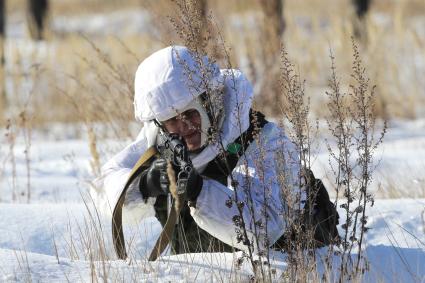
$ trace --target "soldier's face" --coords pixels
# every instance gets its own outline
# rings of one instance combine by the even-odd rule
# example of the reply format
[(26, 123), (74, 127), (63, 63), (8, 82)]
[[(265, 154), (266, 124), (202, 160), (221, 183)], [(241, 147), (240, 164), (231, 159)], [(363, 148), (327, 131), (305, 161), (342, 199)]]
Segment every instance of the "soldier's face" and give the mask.
[(185, 141), (189, 151), (192, 151), (201, 148), (201, 118), (200, 113), (194, 109), (190, 109), (166, 121), (162, 122), (165, 127), (169, 133), (177, 134), (182, 137)]

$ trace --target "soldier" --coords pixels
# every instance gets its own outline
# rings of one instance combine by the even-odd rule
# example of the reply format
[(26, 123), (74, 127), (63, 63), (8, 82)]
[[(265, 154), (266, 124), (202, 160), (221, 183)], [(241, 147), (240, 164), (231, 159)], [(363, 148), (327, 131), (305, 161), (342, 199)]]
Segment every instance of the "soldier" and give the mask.
[[(239, 70), (220, 69), (206, 57), (202, 57), (186, 48), (179, 46), (171, 46), (156, 52), (143, 61), (139, 66), (135, 76), (135, 94), (134, 103), (136, 119), (145, 123), (137, 139), (103, 166), (97, 198), (106, 209), (112, 206), (114, 210), (123, 195), (124, 211), (138, 213), (139, 217), (156, 216), (163, 226), (167, 219), (167, 197), (169, 193), (170, 177), (165, 157), (158, 154), (149, 158), (143, 165), (140, 173), (123, 192), (130, 173), (137, 160), (151, 148), (160, 145), (160, 132), (179, 137), (186, 146), (193, 169), (187, 178), (186, 193), (177, 228), (172, 235), (172, 253), (232, 251), (236, 249), (246, 250), (249, 244), (257, 252), (270, 246), (283, 236), (288, 224), (283, 214), (289, 209), (302, 209), (305, 197), (300, 188), (300, 164), (296, 147), (288, 138), (282, 128), (272, 122), (268, 122), (262, 114), (251, 109), (253, 93), (251, 84)], [(172, 168), (178, 177), (180, 168), (174, 164)], [(253, 244), (254, 237), (258, 245)]]

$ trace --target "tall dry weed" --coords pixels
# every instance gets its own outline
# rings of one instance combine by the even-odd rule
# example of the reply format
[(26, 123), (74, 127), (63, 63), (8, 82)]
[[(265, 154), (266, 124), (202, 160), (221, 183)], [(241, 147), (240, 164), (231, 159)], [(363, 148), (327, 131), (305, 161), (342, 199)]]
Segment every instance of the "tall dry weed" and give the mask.
[[(386, 130), (386, 124), (379, 130), (376, 126), (376, 116), (374, 112), (374, 106), (376, 99), (374, 88), (369, 86), (370, 81), (362, 62), (357, 44), (352, 39), (353, 55), (352, 71), (351, 76), (353, 81), (347, 93), (343, 92), (340, 87), (340, 82), (336, 72), (335, 59), (331, 52), (331, 78), (329, 82), (330, 91), (326, 93), (329, 98), (329, 115), (327, 121), (332, 138), (336, 147), (332, 147), (328, 142), (330, 160), (335, 161), (330, 163), (335, 177), (337, 197), (335, 204), (340, 206), (344, 211), (342, 227), (343, 231), (341, 247), (340, 281), (359, 279), (363, 273), (368, 270), (368, 263), (363, 253), (364, 237), (368, 230), (367, 207), (374, 205), (374, 198), (370, 190), (372, 175), (376, 165), (373, 159), (373, 154), (378, 146), (382, 143)], [(357, 254), (354, 259), (352, 254), (355, 249)]]
[(31, 149), (32, 133), (32, 129), (31, 118), (25, 110), (19, 114), (19, 125), (22, 130), (23, 140), (25, 145), (24, 154), (25, 158), (26, 176), (26, 192), (22, 192), (21, 195), (26, 195), (26, 202), (30, 204), (31, 198)]
[[(310, 109), (309, 100), (305, 92), (304, 82), (297, 73), (294, 65), (290, 60), (286, 49), (283, 46), (281, 50), (280, 71), (280, 101), (284, 101), (279, 105), (283, 116), (281, 125), (290, 137), (296, 148), (296, 152), (300, 170), (297, 182), (301, 188), (295, 195), (293, 208), (285, 211), (282, 216), (288, 224), (284, 233), (288, 248), (284, 251), (288, 254), (288, 268), (285, 275), (290, 281), (299, 282), (304, 282), (312, 279), (315, 262), (315, 258), (314, 253), (305, 253), (305, 249), (311, 249), (314, 245), (314, 235), (313, 230), (303, 228), (303, 202), (312, 200), (306, 199), (307, 193), (306, 180), (303, 172), (311, 167), (311, 154), (313, 129), (310, 120), (309, 113)], [(282, 187), (283, 198), (287, 203), (290, 209), (291, 197), (293, 188)], [(313, 207), (314, 203), (309, 203), (309, 207)], [(282, 172), (282, 179), (287, 177)]]

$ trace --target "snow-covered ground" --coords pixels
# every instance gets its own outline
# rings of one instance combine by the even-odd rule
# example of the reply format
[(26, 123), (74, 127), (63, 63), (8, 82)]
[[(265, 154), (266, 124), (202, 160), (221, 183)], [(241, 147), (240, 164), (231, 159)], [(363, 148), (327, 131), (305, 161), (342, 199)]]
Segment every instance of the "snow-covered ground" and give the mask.
[[(377, 148), (374, 157), (375, 170), (370, 188), (378, 197), (385, 198), (398, 198), (402, 197), (417, 198), (425, 198), (425, 178), (423, 173), (425, 169), (425, 119), (412, 120), (412, 121), (394, 120), (388, 121), (388, 131), (384, 138), (384, 145)], [(324, 179), (326, 184), (331, 187), (335, 183), (333, 174), (331, 172), (329, 162), (329, 154), (326, 149), (326, 141), (320, 139), (315, 142), (318, 144), (318, 150), (314, 155), (312, 166), (316, 175)], [(321, 125), (325, 127), (325, 121)]]
[[(251, 272), (249, 265), (245, 265), (236, 273), (234, 263), (237, 254), (208, 254), (165, 256), (156, 262), (148, 262), (146, 258), (160, 232), (160, 224), (152, 217), (137, 224), (128, 224), (125, 231), (127, 240), (131, 242), (130, 247), (134, 254), (132, 263), (116, 260), (111, 242), (111, 224), (109, 220), (95, 215), (86, 192), (93, 177), (90, 165), (91, 158), (88, 145), (84, 138), (72, 140), (68, 135), (46, 136), (35, 130), (30, 149), (30, 177), (31, 199), (27, 204), (27, 169), (25, 155), (25, 143), (19, 137), (13, 149), (14, 167), (12, 160), (12, 153), (8, 144), (3, 137), (0, 153), (0, 199), (0, 282), (20, 282), (24, 281), (45, 282), (76, 281), (87, 282), (95, 278), (106, 277), (120, 281), (158, 281), (162, 282), (191, 281), (226, 281), (247, 279)], [(367, 233), (366, 252), (371, 268), (364, 281), (372, 282), (380, 278), (387, 282), (423, 282), (425, 278), (425, 198), (420, 198), (376, 199), (375, 204), (369, 211), (369, 225), (372, 229)], [(425, 146), (424, 121), (400, 122), (391, 124), (387, 138), (378, 154), (381, 161), (374, 181), (383, 183), (386, 176), (399, 176), (404, 189), (424, 190), (419, 169), (424, 165)], [(275, 253), (273, 263), (277, 277), (284, 271), (286, 266), (283, 254)], [(122, 145), (115, 142), (105, 142), (101, 147), (103, 160), (112, 154), (107, 148), (116, 148)], [(16, 195), (16, 202), (11, 199), (13, 190)], [(100, 255), (103, 246), (107, 255)], [(111, 258), (107, 261), (97, 260), (102, 258)]]
[[(176, 256), (165, 255), (156, 262), (148, 262), (146, 258), (160, 231), (160, 225), (153, 217), (136, 224), (128, 224), (125, 228), (126, 239), (131, 242), (129, 246), (133, 254), (131, 262), (116, 260), (112, 245), (110, 220), (100, 217), (93, 211), (87, 191), (94, 177), (90, 163), (91, 157), (87, 140), (74, 134), (75, 130), (54, 125), (46, 131), (33, 130), (30, 147), (26, 147), (21, 134), (12, 149), (2, 131), (0, 140), (0, 282), (87, 282), (107, 279), (112, 282), (145, 281), (151, 282), (236, 281), (247, 281), (252, 271), (246, 263), (238, 271), (233, 263), (241, 254), (192, 254)], [(380, 161), (375, 173), (372, 188), (379, 195), (393, 198), (375, 200), (375, 205), (368, 209), (370, 231), (366, 235), (366, 253), (371, 267), (364, 280), (370, 282), (425, 282), (425, 178), (423, 174), (425, 167), (425, 120), (409, 121), (393, 121), (390, 125), (384, 144), (377, 150), (376, 159)], [(51, 28), (57, 34), (82, 32), (90, 36), (98, 36), (156, 32), (148, 24), (149, 18), (145, 12), (137, 10), (112, 13), (108, 16), (97, 14), (88, 16), (58, 17), (53, 19)], [(25, 39), (24, 14), (8, 16), (6, 51), (6, 56), (17, 48), (23, 58), (29, 58), (36, 47), (41, 58), (53, 50), (54, 46), (43, 42), (35, 44)], [(316, 175), (331, 183), (332, 178), (329, 174), (327, 151), (319, 151), (312, 165)], [(124, 142), (104, 141), (100, 146), (102, 162), (115, 151), (123, 146)], [(272, 265), (276, 272), (276, 282), (286, 267), (285, 255), (274, 252)], [(8, 93), (14, 93), (12, 82), (6, 81)], [(423, 34), (422, 20), (416, 25), (421, 28), (416, 34)], [(33, 62), (23, 60), (29, 65), (22, 68), (29, 69)], [(7, 62), (7, 69), (12, 69), (13, 62)], [(29, 164), (24, 154), (29, 149)], [(422, 56), (415, 64), (424, 64)], [(417, 76), (424, 69), (417, 66)], [(31, 194), (28, 202), (28, 182)], [(408, 69), (409, 64), (399, 64)], [(322, 265), (318, 259), (318, 270)], [(325, 249), (319, 252), (325, 254)]]

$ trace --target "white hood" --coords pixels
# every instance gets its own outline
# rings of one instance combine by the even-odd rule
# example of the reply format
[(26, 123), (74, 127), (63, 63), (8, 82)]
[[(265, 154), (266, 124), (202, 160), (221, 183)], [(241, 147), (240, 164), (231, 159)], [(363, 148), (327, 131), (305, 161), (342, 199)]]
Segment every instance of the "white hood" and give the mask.
[[(143, 61), (138, 68), (135, 79), (135, 96), (134, 103), (136, 119), (151, 124), (153, 119), (161, 121), (174, 117), (192, 101), (207, 89), (224, 88), (223, 100), (224, 118), (221, 128), (220, 139), (214, 144), (210, 144), (200, 153), (192, 159), (193, 164), (198, 170), (217, 156), (223, 145), (224, 149), (249, 128), (249, 113), (252, 103), (252, 86), (239, 70), (225, 69), (221, 70), (206, 57), (197, 60), (187, 48), (179, 46), (171, 46), (156, 52)], [(137, 138), (152, 141), (156, 141), (157, 130), (150, 125), (151, 130), (145, 131)], [(207, 74), (200, 77), (200, 73)]]
[(155, 119), (163, 121), (178, 115), (177, 111), (182, 109), (198, 96), (207, 90), (207, 88), (212, 89), (218, 86), (221, 81), (219, 68), (206, 57), (200, 57), (195, 54), (185, 47), (179, 46), (170, 46), (154, 53), (144, 60), (139, 66), (136, 72), (135, 79), (135, 89), (134, 106), (136, 119), (143, 122)]

